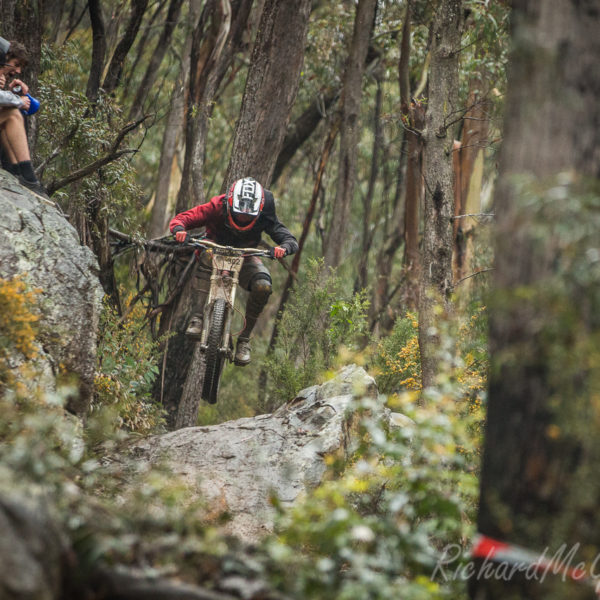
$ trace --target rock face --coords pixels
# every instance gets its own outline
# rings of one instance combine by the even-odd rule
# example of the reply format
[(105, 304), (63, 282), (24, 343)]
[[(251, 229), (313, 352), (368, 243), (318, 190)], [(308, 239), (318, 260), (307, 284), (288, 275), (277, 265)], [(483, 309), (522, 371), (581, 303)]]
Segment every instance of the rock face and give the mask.
[(89, 403), (94, 375), (96, 351), (96, 335), (103, 293), (97, 275), (97, 263), (91, 251), (80, 245), (77, 233), (57, 208), (20, 186), (12, 176), (0, 169), (0, 277), (7, 279), (20, 274), (31, 287), (41, 289), (41, 363), (46, 370), (56, 374), (61, 370), (78, 375), (80, 392), (79, 397), (70, 401), (69, 409), (82, 415)]
[(377, 402), (378, 394), (374, 380), (361, 368), (352, 365), (343, 369), (336, 378), (322, 385), (305, 389), (274, 413), (232, 421), (209, 427), (192, 427), (147, 439), (133, 447), (133, 452), (140, 461), (153, 463), (163, 460), (206, 500), (211, 509), (229, 513), (232, 517), (228, 531), (246, 541), (254, 541), (272, 529), (274, 513), (268, 498), (273, 492), (282, 504), (291, 504), (303, 492), (319, 483), (325, 471), (324, 456), (334, 453), (342, 453), (347, 456), (356, 449), (358, 417), (356, 410), (359, 398), (368, 397), (375, 401), (375, 410), (384, 416), (384, 407)]

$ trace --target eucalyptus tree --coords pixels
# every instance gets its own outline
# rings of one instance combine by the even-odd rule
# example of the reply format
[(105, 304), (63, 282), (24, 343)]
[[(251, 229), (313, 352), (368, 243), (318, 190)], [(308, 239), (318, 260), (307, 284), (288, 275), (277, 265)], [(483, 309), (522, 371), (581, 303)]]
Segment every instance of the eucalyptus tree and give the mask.
[(285, 136), (287, 124), (297, 95), (300, 73), (303, 63), (307, 29), (311, 6), (311, 0), (298, 0), (294, 2), (281, 2), (277, 0), (266, 0), (262, 12), (245, 87), (240, 113), (236, 125), (231, 156), (222, 190), (239, 177), (252, 176), (265, 186), (269, 186), (278, 156)]
[(191, 50), (189, 86), (187, 94), (185, 136), (185, 154), (181, 185), (178, 193), (176, 211), (180, 212), (205, 201), (204, 188), (204, 167), (207, 136), (216, 93), (237, 54), (243, 49), (245, 37), (254, 0), (210, 0), (203, 7), (199, 21), (194, 30)]
[(427, 110), (423, 132), (425, 193), (424, 224), (420, 275), (419, 314), (419, 341), (423, 384), (424, 388), (433, 384), (436, 371), (436, 359), (435, 352), (439, 338), (435, 325), (437, 308), (446, 309), (452, 292), (452, 217), (454, 213), (454, 183), (452, 159), (455, 126), (462, 116), (458, 93), (458, 69), (463, 15), (461, 0), (441, 0), (434, 20), (433, 29)]
[(356, 173), (357, 147), (360, 134), (359, 117), (362, 92), (362, 81), (369, 44), (372, 32), (377, 4), (377, 0), (359, 0), (356, 9), (354, 29), (346, 63), (341, 100), (340, 145), (338, 163), (338, 177), (335, 201), (333, 212), (324, 252), (325, 262), (328, 266), (337, 267), (340, 263), (344, 253), (346, 237), (355, 187)]

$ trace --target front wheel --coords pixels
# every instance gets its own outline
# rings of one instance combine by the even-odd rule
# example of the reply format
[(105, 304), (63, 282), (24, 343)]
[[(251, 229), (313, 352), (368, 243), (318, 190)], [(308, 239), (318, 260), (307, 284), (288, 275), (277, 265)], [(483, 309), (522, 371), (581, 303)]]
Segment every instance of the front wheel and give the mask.
[(220, 379), (224, 363), (224, 358), (221, 349), (225, 319), (227, 310), (226, 303), (223, 299), (219, 299), (214, 302), (209, 328), (207, 347), (205, 353), (205, 370), (201, 396), (203, 399), (212, 404), (216, 403)]

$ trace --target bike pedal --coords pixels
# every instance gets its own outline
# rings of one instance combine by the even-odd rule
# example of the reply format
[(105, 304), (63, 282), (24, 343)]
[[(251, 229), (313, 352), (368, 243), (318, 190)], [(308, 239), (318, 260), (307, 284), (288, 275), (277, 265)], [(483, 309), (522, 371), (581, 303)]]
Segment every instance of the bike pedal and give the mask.
[(249, 360), (250, 361), (241, 362), (234, 358), (233, 363), (237, 366), (243, 367), (249, 365), (251, 361)]

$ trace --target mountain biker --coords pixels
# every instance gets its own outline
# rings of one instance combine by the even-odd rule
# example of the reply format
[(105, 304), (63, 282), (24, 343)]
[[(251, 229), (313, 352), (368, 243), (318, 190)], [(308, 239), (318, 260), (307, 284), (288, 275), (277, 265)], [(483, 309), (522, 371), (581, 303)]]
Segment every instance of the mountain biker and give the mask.
[[(170, 222), (169, 228), (178, 242), (185, 243), (189, 237), (188, 230), (204, 226), (207, 238), (219, 244), (237, 247), (255, 247), (260, 243), (262, 232), (266, 232), (278, 246), (270, 249), (271, 256), (278, 259), (294, 253), (298, 250), (297, 240), (279, 220), (276, 214), (273, 194), (252, 178), (245, 177), (234, 182), (227, 194), (215, 196), (208, 202), (176, 215)], [(239, 277), (240, 285), (249, 292), (246, 304), (245, 325), (238, 337), (234, 361), (236, 365), (243, 366), (249, 364), (251, 359), (250, 335), (272, 291), (272, 280), (269, 271), (258, 257), (245, 257)], [(211, 268), (210, 259), (203, 253), (197, 269), (191, 291), (197, 299), (186, 333), (190, 337), (198, 339), (202, 331), (202, 312), (209, 289)]]

